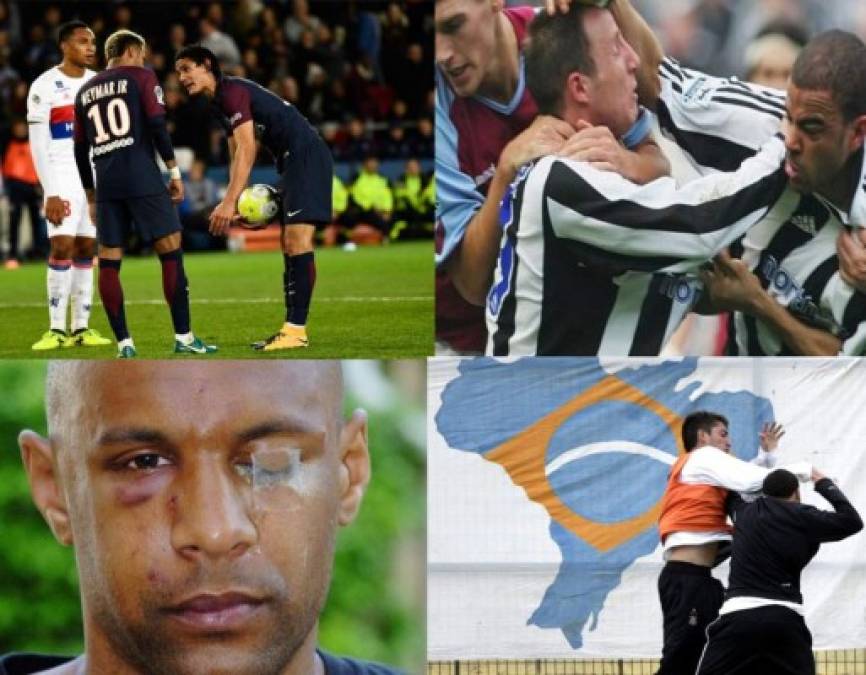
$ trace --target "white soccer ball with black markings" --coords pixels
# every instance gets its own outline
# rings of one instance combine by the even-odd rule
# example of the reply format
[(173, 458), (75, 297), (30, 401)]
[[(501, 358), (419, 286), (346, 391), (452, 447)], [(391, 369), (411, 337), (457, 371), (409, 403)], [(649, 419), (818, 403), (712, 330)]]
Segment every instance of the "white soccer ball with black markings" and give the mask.
[(241, 194), (238, 200), (237, 209), (243, 220), (241, 224), (256, 227), (261, 227), (269, 223), (279, 213), (279, 194), (275, 188), (266, 184), (255, 184), (245, 189)]

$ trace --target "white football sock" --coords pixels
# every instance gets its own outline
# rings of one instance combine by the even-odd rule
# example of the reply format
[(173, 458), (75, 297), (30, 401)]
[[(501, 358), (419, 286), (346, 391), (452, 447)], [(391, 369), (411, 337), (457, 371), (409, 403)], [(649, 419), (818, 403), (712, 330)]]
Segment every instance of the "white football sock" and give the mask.
[[(72, 280), (71, 261), (56, 261), (53, 263), (49, 262), (47, 278), (47, 285), (50, 323), (50, 329), (66, 331), (66, 318), (71, 290)], [(70, 263), (65, 268), (61, 268), (65, 263)]]
[(88, 328), (91, 310), (93, 289), (93, 275), (92, 260), (89, 266), (78, 266), (74, 264), (72, 270), (72, 283), (71, 287), (72, 305), (72, 331)]

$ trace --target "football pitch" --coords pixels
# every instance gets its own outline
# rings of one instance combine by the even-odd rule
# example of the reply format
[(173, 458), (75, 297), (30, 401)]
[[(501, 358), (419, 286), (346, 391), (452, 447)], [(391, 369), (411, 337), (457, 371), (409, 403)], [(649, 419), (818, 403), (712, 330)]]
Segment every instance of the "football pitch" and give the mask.
[[(316, 284), (308, 324), (309, 348), (263, 352), (253, 350), (249, 344), (272, 335), (282, 324), (285, 314), (282, 289), (283, 262), (280, 252), (244, 253), (197, 253), (185, 255), (185, 267), (189, 281), (192, 328), (198, 336), (219, 346), (217, 354), (192, 358), (393, 358), (426, 356), (433, 352), (433, 266), (432, 241), (421, 241), (358, 249), (352, 252), (336, 248), (316, 251)], [(0, 271), (0, 358), (114, 358), (117, 345), (102, 347), (75, 347), (36, 353), (30, 347), (48, 327), (45, 263), (29, 263), (14, 271)], [(168, 309), (163, 297), (160, 266), (156, 256), (124, 258), (121, 273), (128, 325), (140, 359), (190, 358), (173, 354), (174, 335)], [(90, 326), (113, 338), (95, 286)]]

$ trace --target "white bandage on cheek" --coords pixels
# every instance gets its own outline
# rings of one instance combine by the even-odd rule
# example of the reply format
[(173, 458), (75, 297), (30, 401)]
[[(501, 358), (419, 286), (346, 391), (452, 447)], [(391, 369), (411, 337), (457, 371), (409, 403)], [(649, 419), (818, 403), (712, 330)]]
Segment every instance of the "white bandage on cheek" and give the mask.
[(305, 492), (303, 470), (300, 459), (301, 449), (293, 447), (262, 449), (252, 454), (252, 472), (251, 481), (253, 497), (256, 507), (260, 509), (274, 509), (287, 508), (294, 504), (296, 495)]

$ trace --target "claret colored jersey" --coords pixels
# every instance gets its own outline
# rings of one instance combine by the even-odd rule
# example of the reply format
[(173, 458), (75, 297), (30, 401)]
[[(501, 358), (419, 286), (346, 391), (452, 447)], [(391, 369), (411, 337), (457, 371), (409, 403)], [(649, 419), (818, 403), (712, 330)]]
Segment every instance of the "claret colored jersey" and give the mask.
[(84, 188), (92, 188), (94, 183), (89, 166), (85, 167), (81, 158), (88, 149), (92, 150), (92, 157), (96, 172), (97, 200), (102, 201), (157, 194), (166, 191), (165, 184), (154, 158), (154, 147), (158, 150), (164, 161), (175, 159), (165, 124), (165, 110), (162, 90), (153, 72), (145, 67), (121, 66), (108, 69), (95, 76), (80, 90), (75, 102), (75, 141), (79, 170)]
[(219, 80), (213, 102), (221, 124), (230, 136), (238, 126), (248, 121), (253, 121), (256, 138), (273, 154), (277, 164), (278, 171), (282, 172), (284, 164), (292, 155), (319, 138), (317, 132), (297, 109), (289, 103), (255, 82), (240, 77), (224, 76)]

